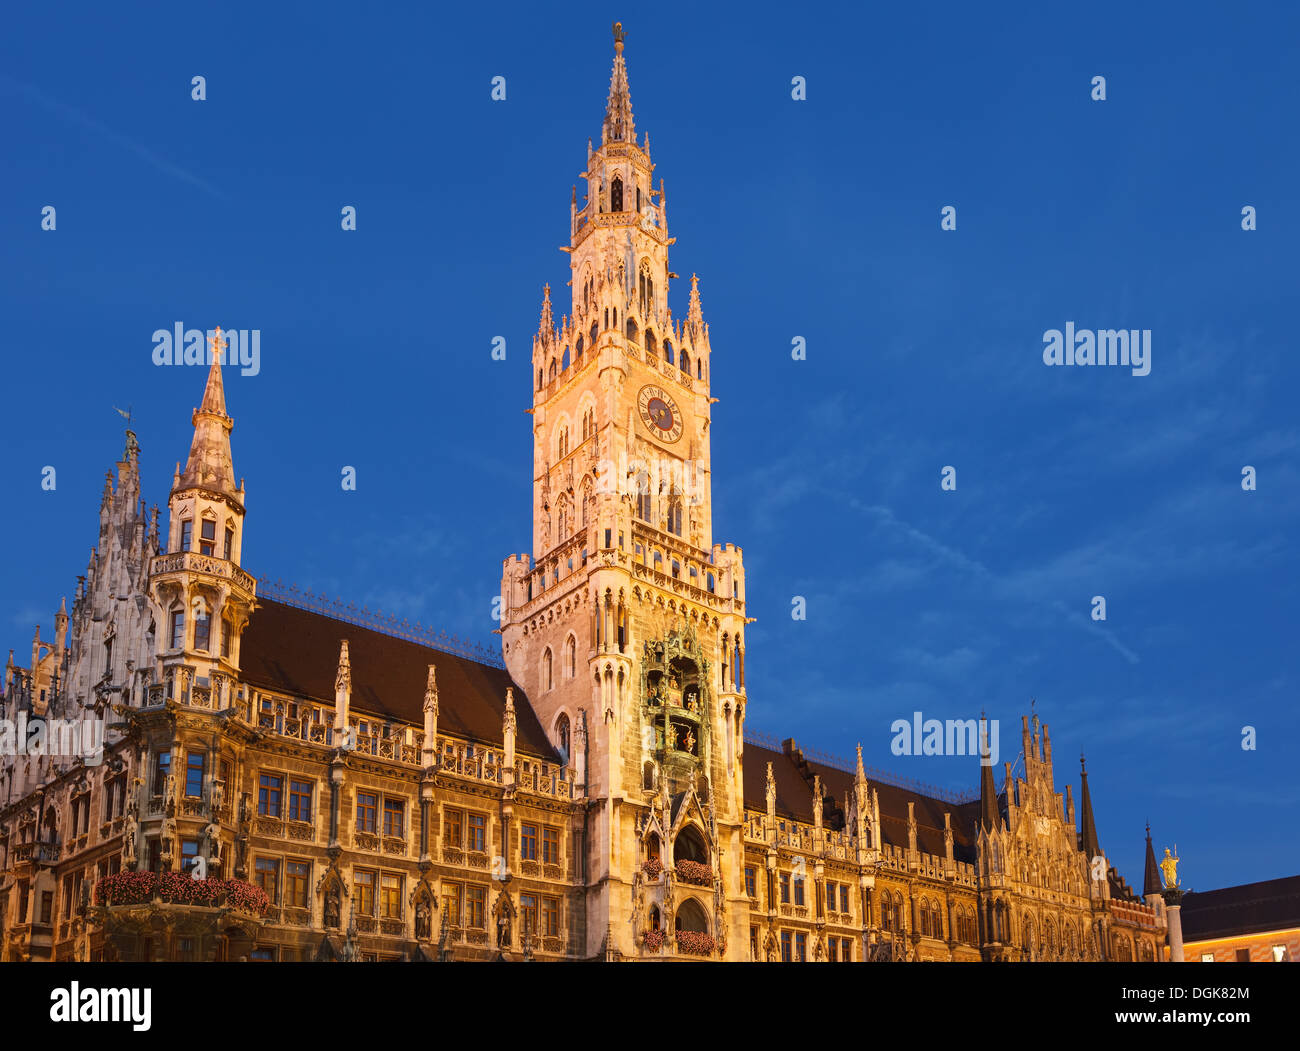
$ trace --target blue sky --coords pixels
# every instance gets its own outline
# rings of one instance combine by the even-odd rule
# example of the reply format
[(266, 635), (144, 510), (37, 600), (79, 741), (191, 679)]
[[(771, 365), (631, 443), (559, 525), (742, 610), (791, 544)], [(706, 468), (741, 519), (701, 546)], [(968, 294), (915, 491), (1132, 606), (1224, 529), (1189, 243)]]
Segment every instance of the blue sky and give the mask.
[[(1237, 4), (1227, 19), (1193, 3), (1159, 14), (1093, 4), (1069, 14), (929, 5), (922, 11), (812, 13), (797, 6), (673, 6), (556, 19), (531, 6), (365, 12), (235, 4), (216, 9), (7, 8), (0, 20), (0, 299), (7, 334), (1, 549), (8, 553), (0, 628), (20, 659), (87, 564), (104, 472), (121, 453), (122, 427), (111, 406), (134, 406), (149, 500), (163, 503), (176, 460), (185, 458), (203, 371), (153, 366), (151, 333), (175, 324), (261, 329), (261, 373), (226, 378), (236, 469), (249, 489), (245, 568), (489, 642), (502, 558), (530, 545), (529, 346), (545, 281), (566, 295), (569, 192), (599, 131), (612, 57), (610, 21), (624, 19), (634, 114), (667, 186), (675, 271), (697, 274), (713, 345), (715, 539), (744, 547), (750, 600), (747, 671), (751, 727), (847, 757), (860, 739), (868, 764), (957, 789), (978, 785), (969, 760), (891, 756), (889, 723), (900, 717), (999, 718), (1004, 758), (1013, 758), (1031, 696), (1053, 732), (1059, 789), (1086, 750), (1102, 844), (1130, 882), (1140, 883), (1144, 820), (1161, 847), (1177, 843), (1187, 884), (1202, 889), (1300, 872), (1295, 776), (1300, 495), (1296, 351), (1297, 15)], [(1043, 332), (1065, 326), (1151, 329), (1152, 373), (1044, 366)], [(684, 317), (688, 280), (669, 290), (674, 314)], [(340, 231), (339, 210), (358, 208), (357, 232)], [(358, 468), (357, 492), (339, 487), (342, 465)], [(1107, 621), (1089, 619), (1091, 596), (1106, 596)], [(190, 100), (192, 76), (207, 77), (207, 101)], [(940, 230), (942, 206), (957, 207), (957, 231)], [(39, 229), (44, 205), (57, 206), (57, 231)], [(39, 488), (45, 464), (58, 467), (57, 491)], [(807, 102), (790, 99), (793, 76), (807, 77)], [(943, 466), (957, 468), (957, 491), (940, 491)], [(1258, 491), (1240, 489), (1245, 464), (1258, 469)], [(1244, 205), (1257, 208), (1258, 230), (1240, 229)], [(495, 75), (506, 76), (507, 101), (489, 99)], [(1107, 101), (1089, 98), (1096, 74), (1107, 77)], [(807, 339), (807, 361), (790, 360), (793, 337)], [(807, 598), (807, 620), (791, 620), (792, 597)], [(493, 337), (507, 338), (507, 361), (491, 360)], [(1256, 727), (1258, 749), (1242, 750), (1242, 726)]]

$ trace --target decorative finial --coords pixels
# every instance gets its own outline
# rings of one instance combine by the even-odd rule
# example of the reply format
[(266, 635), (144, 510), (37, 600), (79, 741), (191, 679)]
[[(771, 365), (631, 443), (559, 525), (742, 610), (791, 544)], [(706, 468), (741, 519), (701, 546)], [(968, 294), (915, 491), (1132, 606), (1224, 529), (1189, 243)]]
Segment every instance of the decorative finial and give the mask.
[(616, 54), (621, 54), (623, 50), (625, 34), (621, 22), (613, 22), (612, 28), (615, 44), (615, 48)]
[(222, 330), (219, 325), (215, 330), (211, 345), (212, 354), (214, 360), (221, 360), (223, 357), (225, 342), (222, 338)]

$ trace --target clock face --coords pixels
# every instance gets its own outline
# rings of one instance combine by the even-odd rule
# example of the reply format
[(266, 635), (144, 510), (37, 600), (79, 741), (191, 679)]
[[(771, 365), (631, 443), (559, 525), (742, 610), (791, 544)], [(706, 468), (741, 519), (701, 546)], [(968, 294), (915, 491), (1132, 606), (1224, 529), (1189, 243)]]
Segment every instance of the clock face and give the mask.
[(680, 410), (667, 392), (658, 386), (650, 385), (641, 389), (638, 396), (638, 405), (643, 422), (652, 434), (664, 441), (675, 442), (681, 437), (683, 430), (683, 420)]

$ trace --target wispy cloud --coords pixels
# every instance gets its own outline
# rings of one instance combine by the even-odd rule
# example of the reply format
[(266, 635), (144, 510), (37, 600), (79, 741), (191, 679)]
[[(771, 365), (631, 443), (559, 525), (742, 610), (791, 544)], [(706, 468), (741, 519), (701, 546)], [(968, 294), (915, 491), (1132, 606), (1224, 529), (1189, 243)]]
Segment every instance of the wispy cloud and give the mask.
[(35, 86), (21, 82), (0, 74), (0, 82), (66, 120), (81, 127), (90, 129), (107, 140), (132, 152), (160, 171), (222, 199), (226, 199), (226, 194), (206, 180), (164, 157), (135, 140), (117, 131), (79, 109), (50, 97)]

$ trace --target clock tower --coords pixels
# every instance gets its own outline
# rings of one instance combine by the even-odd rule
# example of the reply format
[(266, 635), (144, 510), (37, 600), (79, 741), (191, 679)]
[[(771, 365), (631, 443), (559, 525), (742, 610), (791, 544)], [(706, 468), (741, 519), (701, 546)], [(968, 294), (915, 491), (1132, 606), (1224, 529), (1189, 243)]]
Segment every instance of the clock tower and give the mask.
[(587, 954), (630, 957), (665, 955), (741, 959), (748, 957), (742, 839), (745, 583), (740, 548), (713, 544), (710, 477), (711, 345), (693, 276), (684, 321), (674, 318), (668, 304), (672, 273), (664, 181), (656, 189), (648, 135), (637, 142), (624, 57), (624, 31), (616, 22), (613, 68), (599, 149), (588, 142), (582, 204), (572, 192), (569, 255), (571, 302), (557, 324), (547, 285), (532, 353), (533, 550), (505, 560), (501, 599), (504, 660), (558, 749), (565, 753), (587, 807), (583, 836)]

